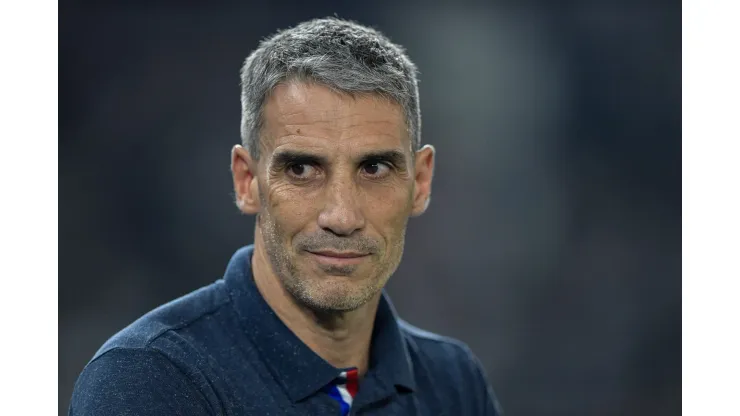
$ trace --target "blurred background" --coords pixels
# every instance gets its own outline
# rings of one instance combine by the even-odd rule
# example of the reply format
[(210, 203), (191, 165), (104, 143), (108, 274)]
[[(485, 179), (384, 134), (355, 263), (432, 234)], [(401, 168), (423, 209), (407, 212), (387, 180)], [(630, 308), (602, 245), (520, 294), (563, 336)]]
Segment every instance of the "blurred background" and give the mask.
[(240, 215), (232, 202), (228, 152), (239, 139), (239, 67), (261, 38), (306, 19), (336, 14), (375, 27), (403, 46), (419, 67), (423, 142), (433, 144), (438, 152), (432, 202), (426, 215), (410, 221), (404, 260), (387, 287), (401, 316), (418, 326), (464, 340), (481, 359), (507, 415), (678, 415), (681, 411), (681, 61), (681, 4), (676, 0), (619, 1), (615, 0), (490, 2), (373, 1), (235, 2), (60, 1), (59, 212), (59, 414), (66, 414), (73, 383), (87, 361), (107, 338), (152, 308), (220, 278), (233, 251), (252, 242), (254, 218)]

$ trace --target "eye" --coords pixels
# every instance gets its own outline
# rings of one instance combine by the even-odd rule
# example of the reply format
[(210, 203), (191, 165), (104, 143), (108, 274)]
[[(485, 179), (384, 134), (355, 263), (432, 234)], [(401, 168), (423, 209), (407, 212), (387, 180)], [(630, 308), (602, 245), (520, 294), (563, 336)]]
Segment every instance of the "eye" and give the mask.
[(310, 164), (300, 163), (296, 163), (288, 166), (287, 171), (288, 175), (296, 179), (308, 179), (316, 174), (316, 168)]
[(369, 176), (376, 178), (381, 178), (387, 175), (390, 171), (390, 166), (384, 162), (376, 161), (372, 161), (364, 164), (362, 168), (363, 173)]

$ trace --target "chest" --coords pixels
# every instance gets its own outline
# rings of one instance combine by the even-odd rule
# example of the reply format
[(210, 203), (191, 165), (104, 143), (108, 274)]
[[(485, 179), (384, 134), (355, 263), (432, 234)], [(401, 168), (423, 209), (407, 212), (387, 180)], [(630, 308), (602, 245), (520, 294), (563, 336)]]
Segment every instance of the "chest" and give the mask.
[[(279, 381), (262, 363), (245, 363), (240, 366), (234, 366), (227, 369), (223, 368), (213, 372), (211, 377), (215, 380), (211, 383), (217, 400), (216, 414), (227, 416), (265, 415), (296, 416), (307, 416), (342, 415), (341, 405), (326, 392), (319, 391), (305, 399), (294, 404)], [(385, 416), (404, 415), (437, 416), (462, 414), (458, 405), (450, 401), (441, 399), (437, 392), (426, 390), (410, 392), (399, 392), (378, 398), (377, 392), (372, 384), (360, 382), (356, 398), (347, 416)]]

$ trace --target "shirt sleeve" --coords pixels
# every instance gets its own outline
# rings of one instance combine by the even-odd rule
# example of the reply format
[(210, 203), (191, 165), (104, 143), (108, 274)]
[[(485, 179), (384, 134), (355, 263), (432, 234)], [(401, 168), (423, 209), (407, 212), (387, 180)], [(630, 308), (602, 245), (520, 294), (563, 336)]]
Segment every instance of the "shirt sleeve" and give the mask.
[(86, 366), (76, 382), (69, 410), (69, 416), (81, 416), (104, 415), (116, 416), (131, 415), (143, 416), (166, 415), (214, 415), (211, 406), (196, 385), (170, 360), (158, 351), (145, 349), (113, 349), (96, 358)]
[(477, 388), (475, 389), (479, 407), (478, 408), (478, 414), (484, 416), (503, 416), (503, 412), (491, 385), (486, 375), (486, 373), (482, 364), (475, 354), (468, 348), (466, 347), (473, 370), (474, 377)]

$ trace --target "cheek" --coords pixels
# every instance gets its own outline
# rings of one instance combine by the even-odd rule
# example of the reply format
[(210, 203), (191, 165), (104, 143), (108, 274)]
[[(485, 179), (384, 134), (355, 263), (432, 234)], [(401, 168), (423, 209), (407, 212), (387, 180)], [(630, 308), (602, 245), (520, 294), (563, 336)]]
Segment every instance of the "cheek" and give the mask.
[(280, 230), (289, 238), (298, 233), (306, 227), (313, 217), (316, 209), (317, 198), (309, 196), (288, 187), (276, 187), (270, 191), (268, 200), (264, 206), (268, 209), (273, 220), (278, 223)]
[(395, 187), (383, 189), (384, 192), (377, 192), (368, 195), (367, 202), (367, 206), (370, 208), (367, 215), (371, 217), (371, 221), (382, 235), (388, 245), (396, 243), (403, 236), (407, 221), (411, 212), (412, 204), (411, 192), (407, 189)]
[(412, 198), (413, 190), (413, 182), (396, 177), (386, 182), (368, 183), (361, 187), (362, 191), (368, 204), (377, 205), (391, 205), (398, 209), (402, 209), (408, 206)]

